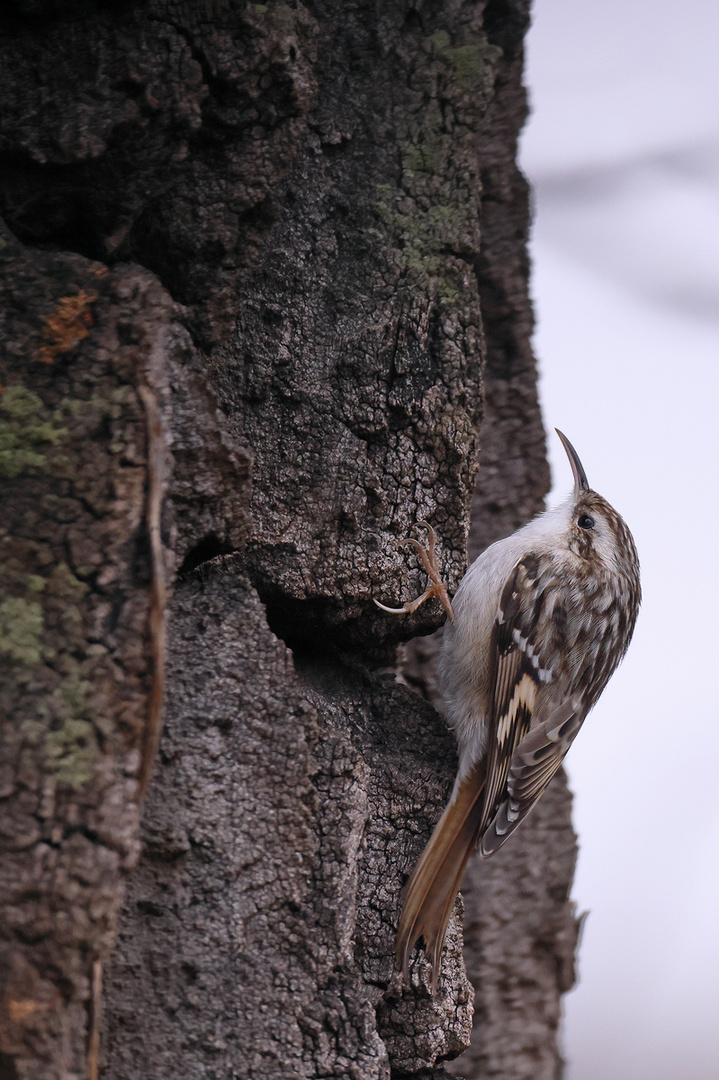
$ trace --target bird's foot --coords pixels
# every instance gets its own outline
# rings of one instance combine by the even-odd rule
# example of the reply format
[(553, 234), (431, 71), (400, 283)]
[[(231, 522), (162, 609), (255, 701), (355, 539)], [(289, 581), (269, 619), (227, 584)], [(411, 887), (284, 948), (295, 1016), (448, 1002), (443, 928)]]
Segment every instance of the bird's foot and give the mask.
[(440, 600), (450, 620), (454, 621), (454, 614), (448, 591), (442, 579), (438, 560), (436, 555), (437, 535), (434, 529), (426, 521), (416, 523), (427, 531), (427, 540), (426, 545), (412, 538), (407, 538), (400, 543), (413, 546), (417, 552), (425, 570), (432, 584), (416, 599), (408, 602), (398, 608), (389, 607), (374, 599), (375, 604), (382, 610), (391, 614), (413, 613), (428, 599), (435, 596)]

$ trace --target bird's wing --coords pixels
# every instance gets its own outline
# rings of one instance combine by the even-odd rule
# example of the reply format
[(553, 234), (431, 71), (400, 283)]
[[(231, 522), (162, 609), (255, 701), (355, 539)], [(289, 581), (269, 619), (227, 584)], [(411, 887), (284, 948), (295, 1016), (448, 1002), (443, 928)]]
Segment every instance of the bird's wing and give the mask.
[[(543, 554), (527, 554), (514, 566), (500, 596), (494, 632), (494, 684), (493, 707), (487, 762), (487, 776), (480, 829), (482, 855), (489, 855), (502, 844), (532, 807), (558, 768), (579, 726), (577, 703), (561, 692), (553, 665), (541, 655), (541, 640), (547, 640), (546, 627), (551, 614), (547, 591), (553, 578), (550, 556)], [(537, 715), (538, 700), (554, 702), (545, 718)], [(542, 687), (552, 687), (556, 693), (538, 695)]]
[(486, 857), (498, 849), (533, 808), (559, 768), (584, 719), (579, 701), (567, 698), (549, 712), (546, 718), (522, 738), (513, 755), (507, 771), (505, 797), (499, 799), (495, 815), (484, 829), (480, 845), (481, 854)]

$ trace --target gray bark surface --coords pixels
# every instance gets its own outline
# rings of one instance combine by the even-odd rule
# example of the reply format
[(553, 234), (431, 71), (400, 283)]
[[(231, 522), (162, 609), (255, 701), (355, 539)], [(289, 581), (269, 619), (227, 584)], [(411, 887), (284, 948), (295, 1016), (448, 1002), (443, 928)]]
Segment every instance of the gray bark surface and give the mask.
[[(462, 961), (461, 900), (450, 927), (438, 995), (430, 997), (428, 964), (417, 958), (408, 988), (394, 971), (394, 936), (401, 889), (447, 799), (456, 763), (452, 738), (432, 705), (395, 680), (395, 647), (439, 625), (436, 603), (402, 620), (382, 615), (371, 601), (411, 598), (425, 587), (415, 561), (396, 545), (423, 518), (437, 528), (450, 591), (463, 574), (480, 443), (483, 463), (475, 501), (474, 552), (538, 510), (547, 484), (527, 293), (527, 190), (513, 160), (525, 106), (521, 77), (524, 3), (288, 3), (38, 0), (8, 5), (0, 20), (0, 198), (3, 213), (0, 443), (3, 495), (0, 649), (3, 705), (0, 835), (4, 871), (0, 888), (0, 1080), (164, 1080), (171, 1077), (439, 1077), (470, 1040), (473, 994)], [(477, 1023), (472, 1050), (457, 1065), (466, 1076), (543, 1077), (556, 1073), (558, 1000), (572, 980), (574, 920), (567, 898), (575, 854), (566, 789), (561, 780), (511, 849), (472, 870), (466, 923)], [(414, 644), (406, 670), (425, 689), (430, 677)]]

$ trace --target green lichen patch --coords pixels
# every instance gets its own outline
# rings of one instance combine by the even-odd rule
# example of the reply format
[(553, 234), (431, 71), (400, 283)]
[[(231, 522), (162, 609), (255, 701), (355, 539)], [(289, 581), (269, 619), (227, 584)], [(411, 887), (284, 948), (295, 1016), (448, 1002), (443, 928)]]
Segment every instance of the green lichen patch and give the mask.
[(443, 29), (431, 35), (430, 41), (435, 50), (452, 68), (459, 85), (465, 90), (473, 83), (483, 81), (488, 69), (493, 67), (503, 55), (500, 47), (490, 44), (483, 34), (475, 34), (469, 43), (453, 46), (448, 33)]
[(448, 305), (455, 305), (461, 300), (461, 292), (448, 259), (453, 250), (464, 246), (467, 233), (474, 225), (470, 209), (442, 202), (423, 210), (404, 198), (393, 202), (393, 192), (389, 185), (380, 185), (378, 189), (379, 198), (376, 204), (377, 213), (395, 229), (400, 239), (402, 260), (406, 268), (434, 280), (437, 298)]
[(448, 32), (441, 28), (431, 35), (429, 40), (434, 47), (439, 51), (445, 51), (451, 47), (451, 40)]
[(75, 672), (65, 678), (56, 693), (58, 712), (64, 716), (61, 724), (46, 735), (44, 747), (45, 753), (45, 766), (58, 783), (69, 784), (76, 792), (92, 780), (100, 753), (95, 728), (89, 717), (92, 713), (92, 685)]
[(67, 429), (59, 424), (59, 417), (56, 413), (51, 416), (39, 396), (21, 384), (6, 386), (0, 397), (0, 476), (12, 479), (24, 474), (43, 470), (47, 466), (49, 450), (59, 444), (67, 434)]
[(403, 150), (403, 167), (405, 171), (435, 175), (441, 170), (445, 155), (445, 149), (441, 137), (426, 137), (422, 142), (406, 144)]
[(5, 654), (16, 662), (25, 666), (31, 666), (39, 663), (48, 656), (48, 651), (43, 645), (44, 619), (42, 605), (36, 600), (29, 601), (17, 595), (5, 598), (0, 605), (0, 654)]
[(94, 705), (92, 684), (82, 676), (79, 668), (72, 668), (52, 696), (52, 711), (56, 717), (53, 728), (46, 733), (44, 740), (45, 767), (58, 783), (65, 783), (78, 791), (93, 778), (101, 752), (97, 739), (97, 732), (92, 720)]
[(65, 645), (69, 644), (69, 636), (82, 622), (81, 602), (89, 587), (75, 576), (65, 562), (58, 563), (44, 575), (26, 570), (15, 556), (5, 550), (10, 545), (0, 543), (0, 597), (4, 598), (0, 651), (31, 663), (55, 654), (53, 650), (39, 647), (38, 634), (46, 633), (49, 640), (54, 640), (54, 634), (59, 628)]
[(479, 132), (482, 114), (493, 93), (495, 68), (502, 51), (489, 43), (483, 32), (467, 32), (455, 43), (444, 28), (426, 38), (411, 73), (410, 88), (416, 103), (405, 139), (400, 142), (401, 172), (396, 189), (385, 183), (378, 189), (376, 207), (385, 228), (388, 224), (396, 234), (399, 257), (406, 268), (425, 279), (432, 294), (448, 306), (460, 306), (470, 280), (466, 269), (479, 249), (479, 209), (481, 194), (480, 163), (471, 155), (458, 153), (457, 131), (466, 128)]
[(65, 562), (61, 561), (54, 567), (50, 578), (47, 583), (48, 591), (53, 595), (65, 602), (78, 602), (88, 591), (88, 585), (78, 579)]
[(25, 420), (40, 413), (43, 408), (43, 403), (39, 396), (20, 384), (5, 387), (0, 404), (0, 408), (11, 417), (20, 420)]
[(62, 642), (62, 651), (71, 647), (83, 620), (81, 603), (88, 589), (86, 584), (78, 580), (64, 561), (55, 565), (46, 576), (24, 570), (13, 557), (0, 562), (0, 594), (3, 598), (0, 604), (0, 653), (18, 665), (33, 667), (58, 656), (57, 649)]
[(68, 673), (49, 695), (39, 702), (34, 714), (23, 720), (18, 731), (21, 742), (21, 768), (39, 768), (57, 783), (66, 784), (78, 792), (95, 777), (102, 754), (96, 726), (92, 718), (95, 705), (92, 685), (81, 673), (79, 665), (72, 663)]
[(66, 783), (75, 790), (81, 790), (93, 777), (99, 754), (94, 726), (90, 721), (79, 718), (68, 718), (59, 729), (50, 732), (45, 741), (46, 766), (58, 783)]

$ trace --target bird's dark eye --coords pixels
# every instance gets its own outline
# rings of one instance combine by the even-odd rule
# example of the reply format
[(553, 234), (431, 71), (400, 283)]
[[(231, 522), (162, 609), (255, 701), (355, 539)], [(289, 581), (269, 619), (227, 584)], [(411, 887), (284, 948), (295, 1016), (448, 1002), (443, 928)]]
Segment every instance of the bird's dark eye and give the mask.
[(578, 519), (577, 523), (579, 527), (585, 530), (592, 530), (595, 524), (595, 520), (589, 515), (583, 514)]

